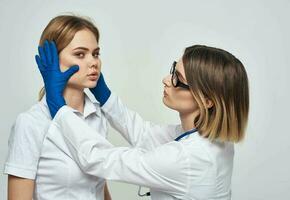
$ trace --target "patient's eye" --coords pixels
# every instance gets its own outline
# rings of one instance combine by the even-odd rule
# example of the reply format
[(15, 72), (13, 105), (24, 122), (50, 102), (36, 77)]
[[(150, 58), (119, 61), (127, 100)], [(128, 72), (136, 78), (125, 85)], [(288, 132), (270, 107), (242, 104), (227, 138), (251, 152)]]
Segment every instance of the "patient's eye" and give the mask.
[(79, 58), (84, 58), (85, 57), (85, 53), (81, 52), (78, 52), (74, 53), (75, 56)]
[(95, 51), (93, 54), (93, 57), (98, 58), (100, 56), (100, 52), (99, 51)]

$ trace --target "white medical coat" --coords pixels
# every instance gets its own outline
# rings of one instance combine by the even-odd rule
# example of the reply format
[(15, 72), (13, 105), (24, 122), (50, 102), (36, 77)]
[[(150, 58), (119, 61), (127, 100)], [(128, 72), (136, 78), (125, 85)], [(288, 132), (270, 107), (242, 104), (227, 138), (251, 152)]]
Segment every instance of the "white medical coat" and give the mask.
[(73, 157), (85, 173), (111, 180), (126, 182), (150, 188), (152, 200), (166, 200), (174, 199), (199, 200), (227, 200), (231, 199), (231, 179), (233, 164), (234, 147), (232, 143), (211, 142), (207, 139), (200, 136), (197, 132), (188, 136), (179, 141), (174, 141), (174, 138), (183, 133), (180, 126), (159, 126), (143, 120), (138, 114), (126, 108), (117, 96), (112, 94), (102, 109), (107, 119), (113, 127), (122, 133), (122, 134), (133, 147), (115, 147), (103, 137), (98, 135), (98, 133), (77, 117), (68, 106), (63, 106), (56, 115), (51, 125), (60, 130), (69, 149)]

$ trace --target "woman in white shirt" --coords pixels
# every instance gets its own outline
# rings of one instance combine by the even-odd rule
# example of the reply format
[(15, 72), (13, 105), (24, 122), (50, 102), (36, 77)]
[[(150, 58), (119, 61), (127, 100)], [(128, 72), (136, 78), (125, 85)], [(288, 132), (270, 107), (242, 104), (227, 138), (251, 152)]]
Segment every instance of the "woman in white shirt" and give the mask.
[[(123, 134), (133, 147), (115, 147), (102, 137), (95, 138), (96, 131), (90, 128), (73, 113), (71, 108), (65, 104), (60, 93), (53, 92), (56, 90), (61, 91), (66, 84), (62, 74), (58, 73), (57, 68), (53, 67), (44, 60), (42, 56), (38, 57), (38, 64), (47, 89), (51, 92), (46, 98), (54, 118), (51, 128), (58, 130), (63, 136), (73, 157), (87, 174), (98, 176), (111, 180), (121, 181), (138, 185), (149, 187), (152, 199), (165, 200), (171, 199), (202, 200), (231, 200), (231, 178), (233, 166), (234, 148), (233, 143), (241, 141), (244, 137), (248, 117), (249, 105), (249, 95), (247, 74), (241, 62), (231, 54), (221, 49), (198, 45), (194, 45), (186, 49), (181, 59), (174, 63), (170, 71), (171, 74), (163, 79), (164, 91), (163, 101), (166, 106), (177, 111), (180, 117), (181, 126), (159, 126), (143, 120), (138, 114), (126, 108), (119, 99), (113, 93), (107, 97), (102, 109), (110, 123)], [(97, 87), (92, 90), (97, 99), (102, 98), (103, 94), (107, 94), (109, 90), (101, 76), (98, 81)], [(47, 60), (55, 59), (56, 53), (46, 54)], [(51, 141), (57, 136), (50, 136)]]
[[(31, 200), (32, 198), (36, 200), (78, 199), (95, 200), (111, 199), (104, 179), (85, 174), (73, 159), (71, 154), (67, 148), (58, 130), (49, 128), (51, 123), (51, 118), (44, 94), (44, 90), (42, 90), (40, 96), (40, 101), (25, 112), (20, 114), (17, 118), (13, 126), (9, 140), (9, 150), (5, 166), (4, 173), (9, 174), (8, 183), (8, 198), (11, 200), (16, 199)], [(40, 45), (44, 45), (46, 40), (52, 40), (56, 43), (59, 56), (60, 69), (63, 71), (73, 65), (79, 65), (79, 71), (71, 77), (63, 93), (64, 98), (68, 105), (73, 108), (73, 112), (90, 127), (97, 131), (100, 137), (107, 137), (107, 122), (100, 108), (99, 102), (92, 102), (84, 92), (84, 88), (95, 88), (101, 69), (101, 62), (99, 56), (99, 31), (92, 22), (87, 19), (81, 17), (69, 15), (62, 15), (56, 17), (51, 20), (44, 30), (40, 39)], [(48, 138), (51, 136), (55, 137), (53, 141)], [(43, 53), (41, 49), (39, 53)]]

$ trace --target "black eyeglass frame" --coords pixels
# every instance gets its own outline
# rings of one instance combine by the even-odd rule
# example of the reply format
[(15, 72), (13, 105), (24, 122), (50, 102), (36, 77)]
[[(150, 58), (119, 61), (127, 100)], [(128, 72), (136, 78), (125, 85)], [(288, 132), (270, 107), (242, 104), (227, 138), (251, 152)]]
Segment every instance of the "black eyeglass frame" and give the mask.
[[(171, 81), (172, 85), (176, 88), (177, 87), (181, 87), (181, 88), (189, 90), (190, 89), (189, 85), (187, 85), (179, 80), (178, 75), (176, 73), (176, 66), (177, 62), (175, 61), (174, 61), (170, 70), (170, 74), (172, 75), (171, 77)], [(174, 79), (176, 79), (176, 83), (175, 84)]]

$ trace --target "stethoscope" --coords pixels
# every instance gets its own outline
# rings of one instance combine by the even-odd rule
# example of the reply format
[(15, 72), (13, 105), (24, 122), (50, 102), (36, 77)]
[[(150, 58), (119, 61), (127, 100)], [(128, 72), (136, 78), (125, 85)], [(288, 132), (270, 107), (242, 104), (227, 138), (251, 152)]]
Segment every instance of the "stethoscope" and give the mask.
[[(176, 138), (175, 137), (175, 141), (179, 141), (183, 138), (187, 136), (196, 132), (197, 132), (197, 129), (195, 128), (193, 129), (188, 131), (182, 134)], [(149, 193), (151, 192), (147, 192), (143, 194), (141, 194), (141, 186), (139, 186), (138, 195), (138, 196), (143, 197), (152, 195)]]

